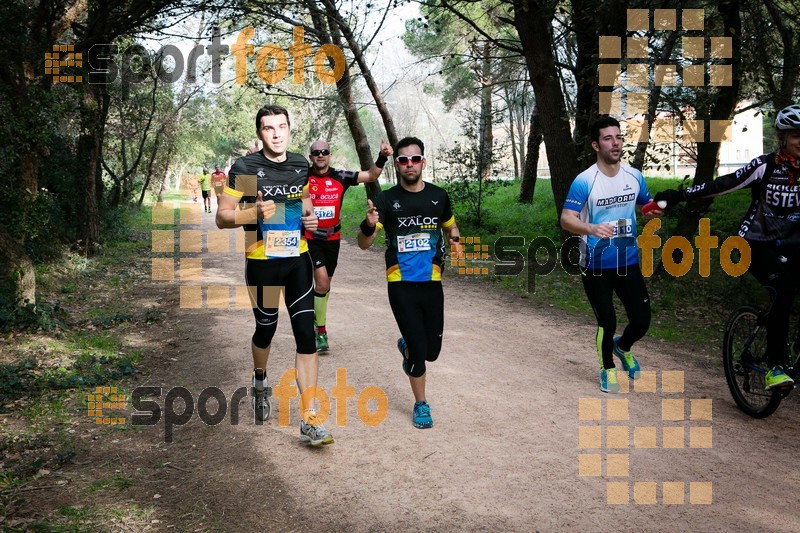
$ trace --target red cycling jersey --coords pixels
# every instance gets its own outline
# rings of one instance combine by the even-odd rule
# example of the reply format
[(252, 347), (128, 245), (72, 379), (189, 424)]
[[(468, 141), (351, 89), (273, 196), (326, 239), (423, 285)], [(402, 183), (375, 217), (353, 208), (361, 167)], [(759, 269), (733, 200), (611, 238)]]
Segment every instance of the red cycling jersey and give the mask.
[(308, 180), (308, 189), (314, 211), (318, 218), (318, 229), (314, 232), (305, 232), (306, 239), (325, 240), (340, 240), (340, 213), (344, 194), (349, 187), (358, 184), (358, 172), (330, 168), (324, 175), (318, 175), (311, 169)]

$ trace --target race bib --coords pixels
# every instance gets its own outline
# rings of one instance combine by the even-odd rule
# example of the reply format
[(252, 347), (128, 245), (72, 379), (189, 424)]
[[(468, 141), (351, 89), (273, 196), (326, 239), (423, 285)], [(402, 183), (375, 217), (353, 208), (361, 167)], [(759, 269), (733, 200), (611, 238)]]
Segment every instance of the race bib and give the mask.
[(633, 223), (632, 219), (619, 219), (615, 222), (611, 222), (614, 226), (614, 232), (611, 238), (626, 237), (633, 237)]
[(300, 240), (300, 230), (289, 230), (269, 230), (264, 237), (264, 251), (266, 256), (273, 257), (294, 257), (299, 256)]
[(430, 240), (430, 234), (426, 233), (417, 233), (409, 235), (397, 237), (398, 252), (402, 253), (424, 251), (431, 249)]
[(315, 214), (319, 220), (327, 220), (335, 218), (335, 206), (314, 206), (313, 210)]

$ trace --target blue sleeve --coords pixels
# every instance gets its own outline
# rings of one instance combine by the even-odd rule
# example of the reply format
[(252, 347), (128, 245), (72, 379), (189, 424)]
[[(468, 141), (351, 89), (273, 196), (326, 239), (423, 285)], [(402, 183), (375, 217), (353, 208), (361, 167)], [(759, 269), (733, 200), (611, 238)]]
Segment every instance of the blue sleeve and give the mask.
[(652, 199), (652, 198), (648, 190), (646, 182), (640, 171), (638, 177), (640, 187), (639, 192), (636, 203), (639, 205), (643, 205), (649, 203)]
[(580, 212), (583, 208), (588, 199), (589, 189), (587, 181), (580, 174), (572, 183), (568, 192), (563, 208), (575, 211)]

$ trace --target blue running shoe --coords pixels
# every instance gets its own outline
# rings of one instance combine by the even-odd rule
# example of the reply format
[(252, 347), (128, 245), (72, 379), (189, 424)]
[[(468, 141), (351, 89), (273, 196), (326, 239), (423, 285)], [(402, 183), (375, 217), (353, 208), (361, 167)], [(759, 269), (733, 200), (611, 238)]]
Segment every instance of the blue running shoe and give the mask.
[(397, 340), (397, 347), (401, 354), (403, 358), (402, 367), (404, 372), (408, 375), (410, 375), (409, 364), (409, 360), (407, 354), (408, 347), (405, 341), (402, 337)]
[(433, 427), (433, 421), (430, 412), (430, 405), (425, 401), (419, 401), (414, 404), (413, 413), (413, 425), (417, 428), (423, 429)]
[(615, 337), (613, 344), (613, 349), (614, 353), (621, 361), (623, 367), (628, 373), (630, 379), (637, 379), (640, 375), (640, 365), (633, 355), (631, 351), (624, 352), (618, 347), (617, 343), (620, 337)]
[(615, 394), (619, 392), (620, 388), (618, 381), (616, 367), (611, 369), (602, 369), (600, 373), (600, 390), (603, 392)]

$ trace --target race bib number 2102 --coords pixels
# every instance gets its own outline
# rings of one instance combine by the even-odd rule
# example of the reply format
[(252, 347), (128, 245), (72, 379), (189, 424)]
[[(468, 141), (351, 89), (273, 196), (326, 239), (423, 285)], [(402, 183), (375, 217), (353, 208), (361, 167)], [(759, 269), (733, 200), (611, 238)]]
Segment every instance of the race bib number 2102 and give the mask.
[(398, 236), (398, 252), (402, 253), (424, 251), (431, 249), (430, 240), (430, 234), (426, 233), (418, 233), (404, 236)]

